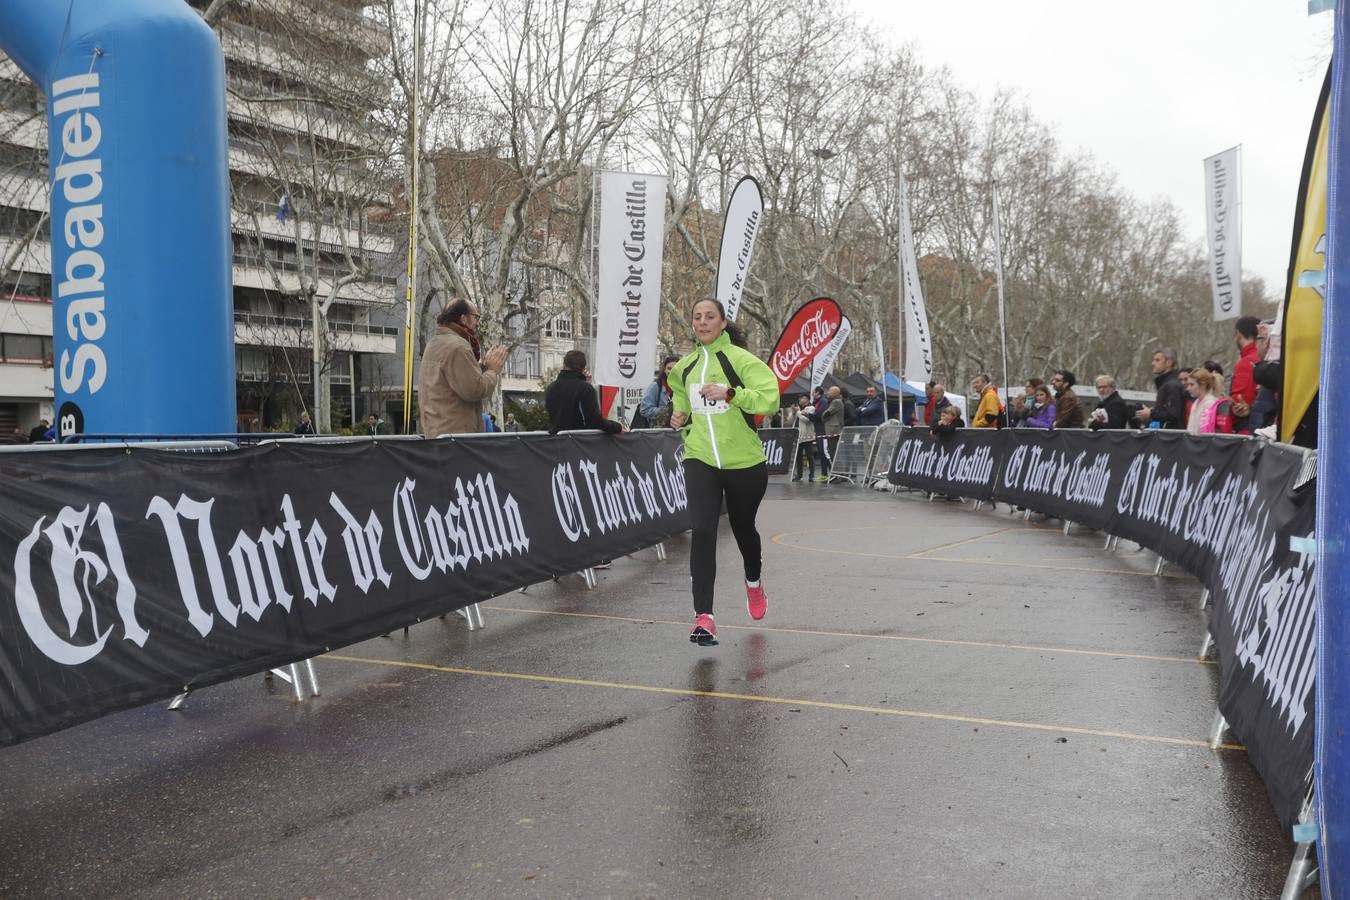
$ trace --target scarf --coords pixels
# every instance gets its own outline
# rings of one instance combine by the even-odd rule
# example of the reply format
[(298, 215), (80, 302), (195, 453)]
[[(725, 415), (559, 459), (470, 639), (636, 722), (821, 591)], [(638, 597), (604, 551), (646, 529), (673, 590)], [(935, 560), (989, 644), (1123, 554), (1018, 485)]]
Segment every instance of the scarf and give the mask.
[(446, 327), (463, 337), (469, 343), (475, 359), (481, 361), (481, 348), (479, 339), (476, 332), (459, 323), (455, 322)]

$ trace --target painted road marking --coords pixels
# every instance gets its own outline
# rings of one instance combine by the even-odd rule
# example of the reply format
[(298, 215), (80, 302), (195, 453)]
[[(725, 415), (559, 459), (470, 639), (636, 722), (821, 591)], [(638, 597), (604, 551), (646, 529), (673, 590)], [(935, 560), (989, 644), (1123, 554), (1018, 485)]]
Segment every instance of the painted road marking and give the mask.
[[(601, 688), (668, 695), (744, 701), (919, 719), (1076, 735), (1209, 749), (1209, 741), (1202, 739), (1190, 739), (1060, 725), (1016, 721), (912, 710), (719, 691), (707, 691), (524, 673), (483, 670), (414, 662), (327, 654), (322, 658), (349, 663), (407, 668), (461, 675), (583, 687)], [(1246, 750), (1242, 745), (1220, 744), (1218, 749), (1234, 751)]]
[[(722, 631), (732, 630), (790, 634), (813, 636), (896, 641), (945, 645), (1104, 657), (1114, 659), (1122, 659), (1216, 666), (1217, 661), (1188, 657), (1177, 657), (1108, 651), (968, 640), (928, 638), (916, 636), (866, 633), (766, 626), (746, 626), (719, 623), (718, 628)], [(648, 624), (668, 625), (687, 628), (689, 623), (640, 617), (560, 611), (485, 605), (484, 609), (491, 611)]]
[(1185, 580), (1195, 577), (1187, 573), (1155, 575), (1152, 570), (1146, 571), (1085, 567), (1041, 565), (1010, 561), (998, 561), (941, 557), (926, 555), (942, 550), (968, 544), (1003, 533), (1030, 531), (1034, 529), (1009, 528), (997, 530), (958, 542), (925, 549), (911, 554), (882, 554), (815, 546), (783, 540), (790, 537), (831, 533), (840, 529), (832, 529), (778, 533), (770, 538), (773, 543), (790, 548), (830, 554), (898, 560), (934, 561), (949, 563), (961, 563), (1091, 574), (1100, 574)]

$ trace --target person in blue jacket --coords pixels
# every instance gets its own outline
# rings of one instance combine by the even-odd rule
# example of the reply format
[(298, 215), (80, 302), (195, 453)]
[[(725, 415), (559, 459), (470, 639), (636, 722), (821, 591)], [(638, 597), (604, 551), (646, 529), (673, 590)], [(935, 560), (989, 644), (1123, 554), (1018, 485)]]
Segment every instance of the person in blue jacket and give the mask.
[(876, 388), (869, 386), (866, 390), (866, 397), (858, 409), (859, 424), (866, 426), (879, 425), (883, 424), (886, 418), (885, 405)]

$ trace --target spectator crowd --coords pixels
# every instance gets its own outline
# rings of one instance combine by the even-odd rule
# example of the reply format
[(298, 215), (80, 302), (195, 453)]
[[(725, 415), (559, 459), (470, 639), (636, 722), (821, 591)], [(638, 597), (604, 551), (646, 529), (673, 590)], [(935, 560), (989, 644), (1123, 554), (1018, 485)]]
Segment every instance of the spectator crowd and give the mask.
[[(978, 403), (969, 426), (977, 428), (1089, 429), (1094, 430), (1137, 428), (1184, 430), (1192, 434), (1259, 434), (1273, 438), (1280, 379), (1279, 335), (1272, 332), (1273, 323), (1249, 316), (1236, 320), (1233, 337), (1236, 353), (1229, 379), (1222, 363), (1210, 359), (1195, 367), (1178, 366), (1177, 353), (1168, 347), (1155, 350), (1150, 362), (1154, 388), (1154, 400), (1133, 406), (1121, 396), (1114, 376), (1100, 373), (1093, 381), (1097, 401), (1090, 414), (1076, 390), (1077, 377), (1070, 369), (1055, 369), (1048, 383), (1038, 377), (1028, 378), (1020, 394), (1005, 402), (989, 374), (978, 374), (970, 384)], [(929, 425), (936, 434), (965, 426), (958, 415), (942, 417), (946, 403), (942, 384), (934, 381), (928, 385), (928, 403), (912, 424)]]

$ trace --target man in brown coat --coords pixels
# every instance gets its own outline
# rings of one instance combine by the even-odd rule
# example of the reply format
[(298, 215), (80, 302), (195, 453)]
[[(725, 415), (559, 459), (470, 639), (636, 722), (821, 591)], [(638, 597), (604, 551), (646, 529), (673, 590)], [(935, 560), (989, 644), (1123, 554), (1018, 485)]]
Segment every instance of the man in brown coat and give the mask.
[(1056, 392), (1054, 401), (1056, 411), (1054, 429), (1070, 428), (1077, 429), (1085, 428), (1086, 416), (1078, 397), (1072, 389), (1077, 380), (1070, 370), (1059, 370), (1052, 375), (1051, 383)]
[(477, 433), (484, 431), (483, 402), (494, 390), (509, 349), (500, 345), (482, 355), (476, 331), (479, 315), (475, 305), (460, 297), (451, 301), (438, 316), (436, 333), (424, 350), (419, 375), (419, 400), (421, 429), (423, 436), (434, 437), (443, 434)]

